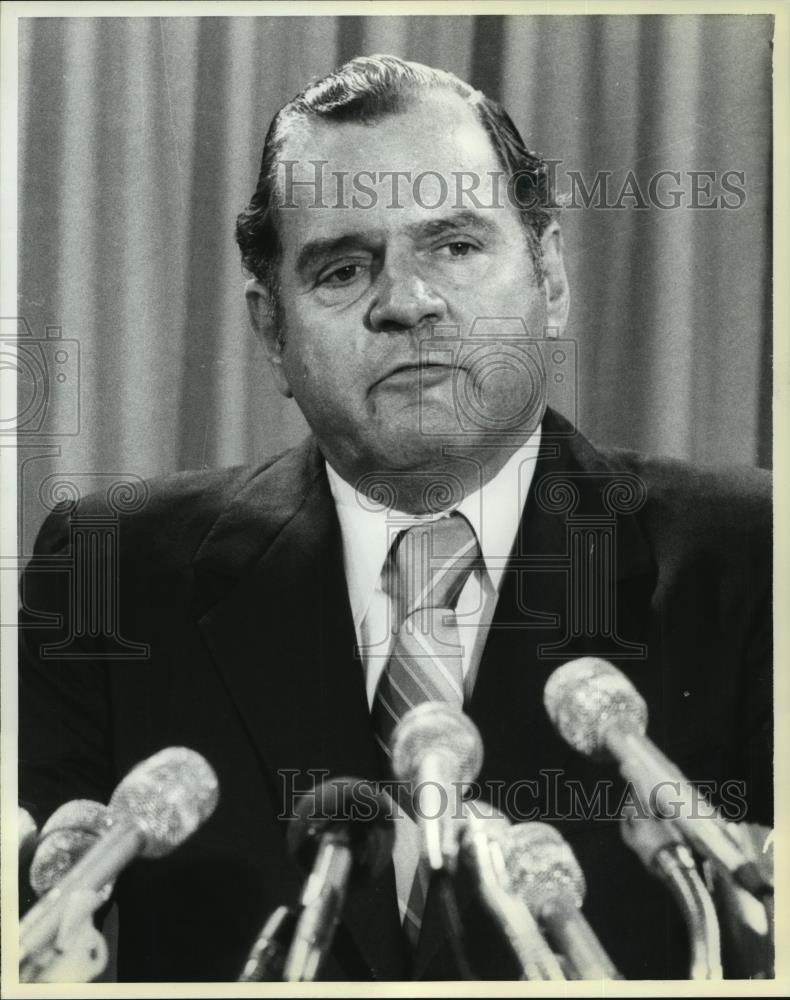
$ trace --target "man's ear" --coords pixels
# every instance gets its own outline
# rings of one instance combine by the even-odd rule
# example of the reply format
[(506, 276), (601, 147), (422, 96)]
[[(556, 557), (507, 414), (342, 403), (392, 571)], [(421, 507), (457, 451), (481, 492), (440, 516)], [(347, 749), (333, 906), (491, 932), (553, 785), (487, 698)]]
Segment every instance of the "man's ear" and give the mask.
[(547, 326), (557, 328), (561, 336), (566, 328), (570, 302), (570, 292), (563, 259), (561, 231), (558, 222), (552, 222), (544, 232), (541, 238), (543, 279), (546, 298)]
[(250, 279), (245, 286), (245, 296), (252, 326), (257, 337), (263, 346), (272, 371), (276, 387), (286, 398), (292, 397), (292, 392), (282, 364), (282, 342), (276, 321), (276, 311), (270, 289), (256, 279)]

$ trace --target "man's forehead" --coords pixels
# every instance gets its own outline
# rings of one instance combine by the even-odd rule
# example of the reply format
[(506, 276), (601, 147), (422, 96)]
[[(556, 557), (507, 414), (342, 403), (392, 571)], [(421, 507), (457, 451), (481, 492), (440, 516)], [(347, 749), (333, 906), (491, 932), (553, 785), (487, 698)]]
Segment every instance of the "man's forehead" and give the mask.
[[(502, 168), (487, 133), (466, 101), (452, 92), (430, 91), (399, 111), (385, 116), (372, 123), (337, 123), (309, 120), (299, 123), (285, 142), (278, 164), (279, 229), (287, 252), (295, 252), (308, 241), (368, 233), (371, 239), (388, 232), (414, 230), (416, 224), (428, 219), (469, 213), (496, 216), (499, 227), (515, 221), (516, 212), (502, 201), (505, 182)], [(503, 214), (513, 216), (512, 221), (500, 218)]]
[(360, 175), (370, 184), (365, 172), (375, 173), (376, 177), (397, 171), (408, 171), (412, 175), (432, 171), (444, 175), (465, 172), (484, 174), (501, 168), (489, 137), (469, 104), (460, 95), (435, 88), (417, 96), (401, 110), (386, 114), (371, 122), (335, 122), (317, 119), (303, 119), (294, 124), (285, 139), (279, 159), (279, 181), (285, 178), (284, 163), (293, 179), (312, 179), (315, 175), (314, 161), (323, 161), (322, 171), (334, 184), (333, 172)]

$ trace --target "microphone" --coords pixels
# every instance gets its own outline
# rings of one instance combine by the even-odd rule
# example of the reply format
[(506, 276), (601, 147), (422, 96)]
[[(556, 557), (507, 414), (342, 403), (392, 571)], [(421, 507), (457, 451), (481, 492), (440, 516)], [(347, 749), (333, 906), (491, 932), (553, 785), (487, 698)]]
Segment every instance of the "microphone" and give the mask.
[(622, 839), (638, 856), (647, 870), (666, 884), (681, 909), (689, 933), (690, 951), (690, 980), (718, 980), (723, 978), (719, 922), (714, 903), (695, 866), (691, 853), (675, 827), (667, 820), (630, 815), (623, 818), (621, 829)]
[(295, 806), (296, 814), (289, 825), (287, 840), (290, 853), (299, 866), (309, 873), (300, 898), (301, 910), (284, 970), (283, 979), (288, 982), (314, 981), (331, 946), (349, 886), (362, 884), (378, 876), (391, 858), (394, 836), (390, 798), (377, 790), (369, 783), (348, 776), (324, 781), (313, 794), (303, 796)]
[(464, 803), (465, 820), (460, 842), (460, 858), (465, 867), (472, 871), (480, 898), (503, 934), (522, 971), (522, 978), (527, 980), (562, 981), (566, 978), (558, 960), (544, 939), (535, 919), (521, 896), (515, 892), (507, 867), (502, 844), (506, 842), (511, 826), (505, 816), (483, 802)]
[(292, 907), (279, 906), (271, 915), (265, 924), (254, 944), (238, 980), (240, 982), (266, 982), (281, 981), (289, 945), (293, 937), (298, 912)]
[(583, 754), (600, 759), (615, 759), (624, 778), (631, 782), (651, 813), (661, 818), (670, 818), (699, 852), (724, 868), (739, 885), (758, 896), (773, 892), (758, 866), (747, 857), (712, 805), (696, 792), (681, 771), (667, 759), (645, 734), (647, 719), (647, 705), (626, 676), (606, 661), (591, 656), (565, 663), (553, 672), (544, 689), (544, 704), (553, 724), (568, 743)]
[(583, 873), (567, 842), (552, 826), (538, 822), (527, 822), (511, 827), (504, 840), (506, 864), (515, 888), (521, 895), (558, 952), (565, 956), (578, 979), (593, 980), (622, 978), (580, 910), (586, 889)]
[[(37, 896), (41, 897), (51, 890), (112, 825), (112, 817), (108, 807), (96, 801), (79, 799), (67, 802), (56, 810), (42, 827), (38, 845), (30, 866), (30, 883)], [(111, 893), (114, 883), (110, 881), (101, 891), (105, 902)]]
[(36, 824), (29, 812), (21, 806), (18, 806), (18, 853), (20, 865), (24, 864), (27, 859), (30, 855), (35, 847), (38, 834)]
[(413, 788), (412, 803), (421, 832), (426, 855), (432, 872), (446, 867), (452, 870), (456, 863), (458, 844), (454, 816), (459, 812), (450, 805), (460, 802), (461, 786), (472, 782), (479, 773), (483, 757), (482, 741), (476, 726), (462, 711), (442, 702), (424, 702), (409, 710), (401, 719), (394, 731), (392, 765), (396, 778), (409, 782)]
[(115, 789), (109, 807), (112, 823), (66, 875), (26, 914), (20, 924), (20, 966), (26, 963), (39, 964), (43, 953), (55, 939), (72, 893), (86, 891), (98, 894), (137, 856), (156, 858), (165, 856), (186, 840), (214, 810), (218, 796), (218, 784), (213, 768), (197, 753), (184, 747), (172, 747), (163, 750), (134, 767)]

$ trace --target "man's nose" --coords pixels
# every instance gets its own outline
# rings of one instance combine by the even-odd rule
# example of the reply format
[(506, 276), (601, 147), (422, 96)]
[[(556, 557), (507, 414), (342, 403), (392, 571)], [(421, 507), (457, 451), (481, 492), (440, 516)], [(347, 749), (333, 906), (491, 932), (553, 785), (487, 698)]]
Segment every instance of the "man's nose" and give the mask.
[(369, 327), (375, 332), (393, 332), (406, 331), (443, 322), (448, 309), (444, 300), (417, 271), (414, 267), (404, 262), (388, 262), (382, 269), (376, 280), (375, 295), (368, 314)]

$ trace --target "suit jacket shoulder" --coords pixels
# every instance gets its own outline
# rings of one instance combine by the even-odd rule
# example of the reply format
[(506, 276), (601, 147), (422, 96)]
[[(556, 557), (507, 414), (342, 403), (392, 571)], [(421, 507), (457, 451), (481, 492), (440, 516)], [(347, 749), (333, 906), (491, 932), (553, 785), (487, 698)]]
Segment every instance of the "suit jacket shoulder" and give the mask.
[[(220, 520), (228, 534), (250, 533), (263, 539), (288, 516), (287, 505), (282, 502), (283, 495), (295, 497), (299, 494), (299, 480), (309, 479), (308, 469), (315, 465), (313, 442), (308, 440), (257, 465), (244, 465), (208, 470), (189, 470), (152, 477), (143, 483), (143, 494), (132, 506), (129, 513), (117, 512), (118, 535), (123, 562), (129, 569), (144, 556), (150, 572), (167, 569), (167, 562), (190, 563)], [(69, 522), (108, 514), (107, 498), (98, 492), (80, 498), (77, 502), (60, 504), (43, 523), (36, 540), (34, 555), (49, 555), (63, 552), (69, 544)]]
[(740, 559), (770, 561), (772, 536), (772, 476), (767, 470), (741, 466), (718, 467), (700, 466), (672, 458), (647, 456), (623, 449), (599, 449), (611, 468), (630, 472), (640, 477), (645, 489), (645, 505), (638, 518), (651, 542), (657, 563), (671, 565), (682, 557), (687, 567), (689, 559), (711, 560), (710, 567)]

